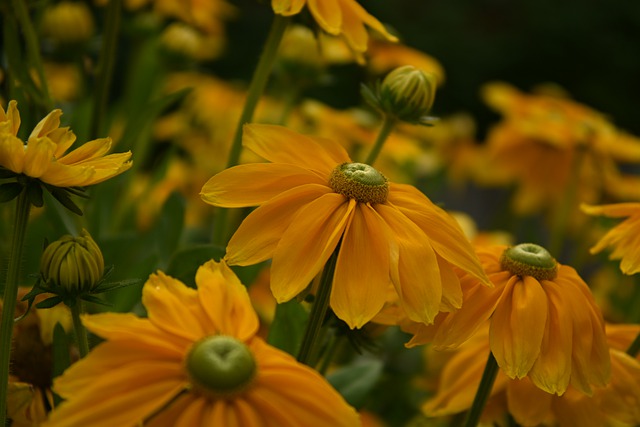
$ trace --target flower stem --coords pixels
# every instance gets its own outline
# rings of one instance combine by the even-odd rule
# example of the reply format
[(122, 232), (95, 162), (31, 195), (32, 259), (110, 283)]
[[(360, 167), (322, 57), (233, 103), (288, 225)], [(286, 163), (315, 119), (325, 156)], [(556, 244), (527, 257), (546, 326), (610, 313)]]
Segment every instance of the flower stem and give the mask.
[[(237, 165), (239, 162), (242, 146), (242, 136), (244, 124), (251, 122), (259, 100), (263, 93), (267, 83), (282, 38), (291, 18), (279, 15), (275, 15), (269, 34), (250, 83), (245, 103), (239, 120), (237, 125), (227, 161), (227, 168)], [(228, 211), (224, 208), (220, 208), (216, 214), (213, 233), (213, 243), (225, 246), (228, 234), (226, 228), (228, 216)]]
[(84, 358), (89, 352), (89, 347), (87, 333), (85, 328), (80, 319), (80, 315), (83, 311), (83, 304), (81, 299), (77, 298), (74, 304), (70, 308), (78, 347), (81, 358)]
[(97, 88), (96, 88), (89, 130), (91, 139), (97, 138), (102, 129), (113, 73), (115, 63), (116, 49), (121, 16), (122, 0), (111, 0), (108, 6), (106, 16), (105, 32), (98, 65), (96, 79)]
[(6, 422), (6, 406), (7, 400), (10, 358), (15, 309), (18, 289), (18, 279), (24, 248), (24, 243), (29, 215), (31, 205), (28, 198), (26, 189), (23, 189), (22, 193), (18, 196), (16, 204), (16, 213), (14, 221), (14, 229), (11, 244), (11, 249), (4, 291), (2, 318), (0, 325), (0, 426), (5, 426)]
[(373, 148), (365, 161), (366, 164), (371, 165), (375, 162), (383, 146), (389, 135), (393, 129), (396, 123), (396, 119), (389, 115), (385, 115), (382, 125), (376, 140)]
[(634, 340), (627, 350), (626, 353), (632, 357), (636, 357), (640, 351), (640, 333), (639, 333)]
[(490, 353), (487, 362), (471, 408), (468, 415), (465, 423), (465, 427), (473, 427), (477, 425), (484, 408), (489, 397), (499, 370), (496, 360), (491, 351)]
[(318, 336), (328, 308), (332, 288), (332, 284), (340, 245), (338, 245), (328, 260), (323, 270), (320, 282), (311, 311), (297, 358), (299, 362), (311, 365), (311, 360)]

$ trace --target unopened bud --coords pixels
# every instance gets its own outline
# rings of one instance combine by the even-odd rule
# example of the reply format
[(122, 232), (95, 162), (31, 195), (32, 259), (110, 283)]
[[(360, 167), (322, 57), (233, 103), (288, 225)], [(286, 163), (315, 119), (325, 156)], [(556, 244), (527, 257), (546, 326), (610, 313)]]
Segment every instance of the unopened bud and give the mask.
[(410, 122), (418, 122), (422, 117), (427, 116), (434, 102), (437, 84), (437, 80), (435, 76), (409, 65), (397, 68), (387, 75), (381, 84), (379, 93), (380, 105), (383, 111), (393, 115), (402, 120)]

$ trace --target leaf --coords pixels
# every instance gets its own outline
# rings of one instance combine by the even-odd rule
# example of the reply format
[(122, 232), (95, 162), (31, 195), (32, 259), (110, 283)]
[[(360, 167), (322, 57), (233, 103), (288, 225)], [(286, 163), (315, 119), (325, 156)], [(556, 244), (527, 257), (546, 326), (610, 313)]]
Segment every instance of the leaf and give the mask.
[(383, 361), (376, 359), (358, 359), (355, 363), (341, 368), (328, 375), (327, 379), (333, 386), (345, 399), (350, 404), (356, 408), (359, 408), (363, 406), (368, 396), (380, 379), (383, 369)]
[(295, 357), (298, 353), (301, 345), (309, 315), (307, 311), (297, 300), (294, 299), (287, 302), (277, 305), (274, 319), (269, 330), (268, 343), (290, 354)]

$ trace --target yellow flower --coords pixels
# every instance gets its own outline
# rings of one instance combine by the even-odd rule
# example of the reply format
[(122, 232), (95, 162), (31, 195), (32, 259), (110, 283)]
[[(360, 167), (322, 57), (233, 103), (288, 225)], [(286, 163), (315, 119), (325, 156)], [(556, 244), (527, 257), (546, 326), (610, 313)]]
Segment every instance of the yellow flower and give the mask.
[(112, 142), (110, 138), (103, 138), (90, 141), (70, 152), (66, 153), (76, 139), (75, 134), (66, 127), (60, 128), (60, 118), (62, 111), (58, 109), (54, 110), (38, 123), (25, 143), (16, 136), (20, 125), (20, 118), (16, 101), (10, 101), (7, 112), (0, 106), (0, 167), (7, 169), (18, 175), (23, 175), (57, 187), (81, 187), (96, 184), (118, 175), (131, 167), (130, 152), (106, 155), (110, 149)]
[(590, 249), (591, 254), (598, 253), (609, 246), (614, 249), (609, 258), (613, 260), (621, 260), (620, 268), (624, 274), (632, 275), (640, 271), (640, 246), (637, 241), (640, 231), (640, 203), (631, 203), (624, 203), (594, 206), (582, 204), (581, 209), (586, 213), (592, 215), (602, 215), (607, 217), (616, 218), (626, 217), (626, 219), (610, 230), (601, 238), (597, 244)]
[(367, 51), (369, 38), (365, 26), (373, 29), (390, 41), (397, 41), (397, 38), (390, 34), (378, 20), (367, 12), (356, 0), (272, 0), (272, 7), (275, 13), (284, 16), (297, 15), (306, 4), (314, 19), (323, 30), (332, 35), (342, 35), (349, 46), (356, 54), (361, 54)]
[[(478, 255), (484, 268), (495, 287), (489, 289), (472, 276), (462, 277), (463, 306), (455, 312), (439, 314), (433, 326), (417, 324), (404, 326), (415, 334), (408, 346), (432, 342), (438, 350), (455, 348), (470, 338), (490, 318), (490, 347), (498, 364), (508, 377), (516, 379), (527, 377), (539, 388), (549, 393), (563, 394), (569, 385), (587, 394), (592, 394), (592, 385), (605, 386), (609, 378), (610, 364), (602, 316), (588, 287), (572, 267), (555, 263), (546, 250), (536, 245), (524, 244), (509, 248), (505, 246), (492, 246), (478, 249)], [(538, 260), (550, 261), (556, 264), (537, 265)]]
[(132, 314), (109, 313), (83, 316), (83, 322), (89, 330), (106, 340), (54, 381), (54, 390), (67, 400), (52, 412), (47, 426), (135, 426), (200, 425), (233, 426), (273, 426), (290, 425), (351, 427), (359, 424), (358, 415), (318, 373), (255, 336), (258, 326), (258, 319), (251, 305), (245, 288), (225, 264), (208, 261), (196, 273), (197, 290), (189, 288), (179, 281), (160, 272), (151, 276), (143, 288), (143, 301), (149, 318), (139, 318)]
[[(634, 426), (640, 422), (640, 361), (632, 358), (624, 352), (640, 330), (639, 325), (607, 325), (606, 330), (612, 364), (611, 382), (605, 387), (596, 389), (593, 396), (586, 395), (570, 386), (562, 396), (547, 393), (535, 386), (529, 378), (509, 379), (502, 371), (498, 374), (481, 421), (488, 423), (501, 422), (508, 412), (520, 426), (548, 426), (569, 427)], [(489, 327), (482, 327), (479, 333), (466, 343), (450, 357), (442, 372), (437, 393), (423, 405), (423, 411), (430, 416), (441, 416), (461, 412), (471, 407), (474, 395), (481, 378), (489, 347)]]
[(279, 126), (251, 124), (244, 127), (244, 146), (272, 163), (250, 164), (230, 168), (212, 177), (204, 186), (201, 194), (204, 201), (212, 205), (228, 207), (260, 206), (245, 219), (229, 242), (226, 258), (230, 264), (241, 265), (253, 264), (272, 258), (271, 289), (278, 302), (288, 301), (303, 291), (320, 271), (334, 250), (339, 249), (330, 304), (336, 314), (353, 328), (362, 326), (380, 311), (386, 299), (388, 289), (393, 285), (408, 316), (415, 321), (431, 323), (439, 310), (459, 308), (462, 293), (452, 266), (456, 266), (481, 280), (487, 280), (471, 246), (454, 220), (413, 186), (389, 183), (383, 175), (369, 165), (353, 163), (341, 145), (330, 140), (305, 136)]

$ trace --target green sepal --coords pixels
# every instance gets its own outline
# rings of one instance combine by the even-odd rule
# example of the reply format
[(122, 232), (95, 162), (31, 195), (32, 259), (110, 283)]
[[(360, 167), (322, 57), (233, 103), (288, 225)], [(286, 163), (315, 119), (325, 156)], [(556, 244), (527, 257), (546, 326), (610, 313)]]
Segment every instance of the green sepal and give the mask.
[(50, 192), (52, 196), (66, 208), (77, 215), (82, 216), (83, 214), (82, 210), (72, 201), (66, 189), (48, 185), (45, 185), (46, 189)]
[(33, 206), (37, 207), (41, 207), (44, 205), (43, 194), (42, 188), (39, 180), (30, 180), (26, 186), (27, 195), (30, 202)]
[(90, 294), (85, 294), (80, 297), (83, 301), (84, 301), (88, 302), (107, 307), (111, 307), (113, 305), (112, 304), (100, 298)]
[(14, 172), (10, 170), (0, 166), (0, 179), (7, 179), (15, 177), (19, 175)]
[(11, 183), (7, 183), (0, 185), (0, 203), (8, 202), (12, 200), (18, 196), (23, 190), (23, 186), (15, 181)]
[(35, 307), (39, 309), (44, 309), (51, 308), (65, 301), (64, 300), (61, 296), (56, 295), (56, 296), (51, 297), (44, 300), (36, 304)]
[(377, 110), (381, 110), (379, 99), (376, 93), (369, 87), (363, 83), (361, 83), (360, 90), (361, 95), (366, 102), (371, 106)]
[(100, 283), (91, 290), (91, 294), (98, 294), (117, 289), (122, 288), (129, 286), (136, 285), (143, 281), (140, 279), (125, 279), (120, 281), (104, 283), (104, 282)]

